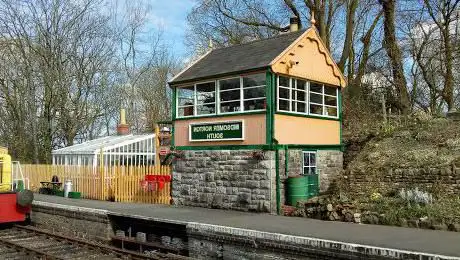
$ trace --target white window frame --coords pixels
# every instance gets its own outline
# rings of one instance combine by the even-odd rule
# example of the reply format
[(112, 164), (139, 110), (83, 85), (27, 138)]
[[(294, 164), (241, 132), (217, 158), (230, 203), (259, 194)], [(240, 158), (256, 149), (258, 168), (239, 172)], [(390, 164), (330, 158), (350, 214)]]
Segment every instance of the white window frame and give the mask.
[[(265, 85), (261, 85), (244, 88), (243, 82), (243, 78), (254, 74), (249, 74), (245, 75), (240, 75), (232, 77), (224, 78), (216, 80), (197, 82), (195, 84), (185, 85), (183, 87), (189, 87), (193, 86), (193, 102), (194, 100), (193, 108), (194, 110), (193, 115), (183, 116), (179, 116), (179, 109), (187, 107), (192, 107), (192, 105), (183, 106), (179, 106), (179, 95), (177, 92), (175, 103), (176, 101), (176, 118), (187, 118), (206, 117), (220, 115), (243, 114), (241, 113), (261, 112), (267, 110), (265, 109), (244, 110), (244, 102), (254, 100), (266, 100), (266, 87), (267, 82), (265, 80)], [(206, 103), (198, 105), (197, 85), (211, 83), (214, 82), (215, 102), (211, 103)], [(264, 88), (265, 93), (265, 97), (252, 98), (244, 99), (244, 90), (253, 88)], [(220, 88), (220, 81), (223, 80), (235, 79), (239, 78), (240, 85), (239, 88), (230, 89), (221, 91)], [(240, 98), (237, 100), (232, 100), (220, 102), (220, 98), (221, 92), (231, 91), (240, 89)], [(240, 102), (240, 111), (224, 112), (221, 111), (221, 104), (224, 103), (236, 102), (238, 101)], [(198, 106), (202, 106), (208, 104), (216, 104), (215, 113), (209, 114), (198, 114)], [(177, 87), (176, 91), (181, 88), (181, 87)], [(257, 74), (264, 74), (262, 73), (254, 73)], [(210, 91), (205, 93), (211, 93)]]
[[(179, 106), (179, 98), (180, 100), (179, 93), (178, 93), (180, 88), (178, 88), (176, 89), (177, 93), (176, 98), (176, 113), (177, 117), (184, 118), (191, 117), (195, 116), (196, 112), (196, 107), (195, 109), (196, 101), (196, 85), (186, 85), (182, 87), (184, 88), (193, 86), (193, 92), (192, 96), (193, 100), (193, 105)], [(179, 111), (181, 108), (185, 108), (187, 107), (193, 107), (193, 115), (183, 116), (179, 116)]]
[[(290, 112), (292, 111), (291, 107), (292, 97), (291, 88), (292, 82), (292, 78), (284, 76), (277, 76), (277, 111), (284, 112)], [(288, 102), (289, 110), (282, 110), (281, 111), (279, 101), (281, 100), (286, 101)], [(280, 77), (287, 78), (289, 83), (287, 84), (290, 86), (280, 86), (279, 84), (280, 80), (279, 79)], [(288, 99), (284, 98), (280, 98), (280, 88), (287, 90), (288, 90)]]
[[(308, 104), (309, 98), (309, 94), (308, 89), (309, 91), (309, 86), (310, 82), (306, 80), (302, 79), (292, 79), (292, 81), (295, 81), (294, 88), (291, 88), (291, 110), (290, 112), (292, 113), (304, 115), (308, 115), (309, 113), (309, 102)], [(305, 93), (306, 97), (305, 96), (305, 101), (300, 101), (297, 99), (297, 95), (298, 91), (303, 92)], [(301, 80), (305, 82), (306, 88), (304, 89), (297, 89), (297, 84), (298, 80)], [(305, 112), (299, 112), (297, 108), (297, 103), (300, 103), (298, 102), (306, 104), (305, 105)], [(295, 104), (295, 108), (293, 110), (292, 106), (292, 102), (296, 103)], [(295, 92), (295, 96), (294, 94), (293, 92)]]
[[(210, 104), (215, 104), (213, 105), (217, 106), (217, 82), (215, 81), (203, 81), (205, 82), (201, 82), (195, 83), (194, 88), (195, 103), (194, 106), (194, 116), (203, 116), (216, 115), (217, 113), (217, 107), (215, 107), (215, 111), (214, 113), (204, 114), (198, 114), (198, 106), (202, 106)], [(208, 83), (214, 83), (214, 91), (207, 92), (201, 92), (204, 93), (212, 93), (214, 92), (214, 102), (199, 104), (198, 105), (198, 100), (197, 85), (206, 84)]]
[[(332, 118), (336, 119), (339, 118), (339, 113), (338, 92), (338, 88), (336, 88), (336, 92), (335, 96), (327, 94), (325, 94), (325, 88), (329, 87), (325, 85), (321, 83), (316, 83), (320, 85), (321, 85), (321, 93), (316, 92), (312, 92), (310, 89), (310, 83), (309, 86), (308, 92), (309, 96), (309, 115), (312, 116), (321, 117)], [(314, 114), (310, 113), (310, 106), (311, 104), (319, 106), (323, 107), (322, 108), (322, 113), (321, 115), (317, 114)], [(310, 101), (310, 95), (311, 93), (319, 95), (321, 95), (322, 100), (322, 104), (316, 103)], [(326, 106), (325, 99), (326, 96), (333, 97), (336, 99), (336, 104), (335, 106), (327, 105)], [(335, 108), (337, 112), (336, 114), (338, 114), (336, 116), (332, 116), (326, 115), (326, 108), (328, 107)]]
[[(302, 151), (302, 175), (317, 175), (319, 172), (318, 173), (317, 160), (317, 152), (315, 151)], [(308, 162), (308, 166), (305, 165), (305, 154), (309, 154), (309, 157), (308, 157), (310, 160), (310, 154), (314, 154), (315, 156), (315, 164), (314, 166), (310, 165), (310, 162)], [(315, 173), (313, 174), (308, 173), (306, 174), (305, 172), (305, 168), (312, 169), (310, 168), (315, 168)], [(307, 171), (310, 172), (310, 171), (311, 170)]]
[[(339, 99), (338, 86), (336, 89), (336, 96), (325, 94), (325, 88), (330, 87), (320, 83), (316, 83), (322, 85), (321, 93), (311, 91), (311, 81), (304, 79), (299, 79), (281, 75), (282, 76), (278, 75), (276, 79), (277, 79), (276, 87), (277, 95), (276, 101), (277, 107), (277, 112), (281, 112), (302, 115), (315, 117), (322, 118), (326, 118), (339, 119)], [(311, 104), (323, 107), (322, 108), (322, 114), (312, 114), (310, 110), (310, 106)], [(311, 102), (310, 93), (321, 95), (322, 100), (322, 104)], [(326, 105), (325, 103), (325, 96), (334, 97), (336, 100), (336, 106)], [(297, 91), (301, 91), (306, 93), (306, 101), (301, 101), (297, 100)], [(332, 116), (326, 115), (327, 107), (335, 108), (337, 112), (337, 116)], [(279, 81), (280, 76), (289, 79), (289, 86), (280, 86)], [(297, 80), (301, 80), (306, 82), (306, 90), (297, 89)], [(284, 110), (280, 109), (280, 100), (287, 101), (289, 105), (289, 110)], [(299, 102), (304, 103), (306, 106), (305, 112), (297, 112), (297, 103)], [(288, 90), (289, 95), (288, 99), (284, 98), (280, 98), (280, 89), (284, 89)], [(294, 102), (295, 107), (293, 109), (292, 104)]]
[[(267, 109), (259, 109), (249, 110), (245, 110), (244, 105), (245, 101), (260, 100), (266, 100), (267, 96), (266, 89), (267, 83), (265, 78), (265, 85), (259, 85), (247, 87), (245, 89), (244, 84), (244, 77), (247, 76), (256, 75), (254, 74), (247, 74), (249, 75), (240, 76), (241, 97), (241, 103), (242, 111), (245, 112), (255, 112), (264, 111)], [(256, 89), (257, 88), (263, 88), (265, 93), (265, 96), (263, 97), (249, 98), (245, 98), (244, 94), (244, 90), (252, 89)], [(255, 73), (258, 74), (263, 74), (261, 73)]]
[[(242, 89), (241, 91), (242, 85), (242, 77), (238, 76), (235, 77), (225, 78), (217, 80), (216, 79), (217, 83), (218, 101), (219, 104), (218, 109), (218, 114), (234, 114), (243, 112), (244, 108), (242, 106), (242, 101), (241, 103), (242, 97)], [(232, 80), (230, 79), (239, 79), (239, 87), (237, 88), (222, 90), (220, 88), (220, 81), (228, 80)], [(222, 92), (236, 91), (234, 90), (239, 90), (240, 92), (240, 98), (236, 100), (221, 101), (220, 98)], [(224, 103), (224, 104), (227, 103), (237, 102), (239, 101), (240, 103), (240, 111), (236, 111), (224, 112), (221, 111), (221, 104)]]

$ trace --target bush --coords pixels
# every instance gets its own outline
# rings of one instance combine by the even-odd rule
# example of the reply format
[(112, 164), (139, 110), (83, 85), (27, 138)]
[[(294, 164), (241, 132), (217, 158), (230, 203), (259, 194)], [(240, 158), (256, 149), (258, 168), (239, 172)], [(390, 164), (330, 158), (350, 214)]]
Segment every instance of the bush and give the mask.
[(432, 204), (433, 200), (433, 196), (427, 192), (420, 191), (417, 186), (415, 189), (411, 190), (412, 189), (404, 190), (406, 189), (401, 189), (399, 193), (399, 197), (409, 204), (418, 204), (423, 205)]

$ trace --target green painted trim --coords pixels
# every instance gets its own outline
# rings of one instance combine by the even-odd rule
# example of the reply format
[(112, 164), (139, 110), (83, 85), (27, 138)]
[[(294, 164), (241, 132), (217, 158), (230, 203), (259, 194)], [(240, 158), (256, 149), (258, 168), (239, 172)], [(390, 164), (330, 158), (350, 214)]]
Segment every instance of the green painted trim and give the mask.
[(196, 78), (180, 81), (172, 82), (168, 82), (169, 87), (174, 87), (178, 85), (187, 84), (205, 80), (217, 80), (217, 79), (229, 76), (234, 76), (252, 72), (256, 72), (258, 71), (262, 72), (268, 67), (266, 66), (261, 66), (263, 67), (249, 69), (240, 71), (237, 71), (219, 74), (208, 76)]
[(289, 150), (288, 145), (287, 145), (283, 148), (285, 148), (285, 176), (288, 176), (289, 170), (288, 166)]
[(281, 213), (281, 201), (280, 186), (280, 182), (279, 163), (279, 151), (278, 146), (276, 146), (275, 153), (275, 163), (276, 181), (276, 204), (277, 214), (280, 215)]
[(280, 145), (267, 145), (229, 145), (197, 146), (179, 146), (173, 147), (177, 150), (254, 150), (252, 149), (261, 150), (268, 150), (285, 149), (286, 146), (290, 149), (299, 149), (322, 150), (340, 150), (343, 148), (339, 145), (300, 145), (296, 144)]
[(271, 115), (273, 107), (272, 105), (271, 88), (272, 83), (271, 78), (272, 80), (270, 69), (268, 69), (266, 73), (266, 90), (265, 88), (266, 94), (266, 144), (270, 145), (272, 140), (271, 131), (272, 124), (271, 121)]
[(265, 111), (258, 111), (254, 112), (244, 112), (229, 114), (208, 115), (204, 116), (198, 116), (188, 117), (176, 118), (175, 121), (187, 120), (196, 119), (216, 118), (221, 117), (240, 116), (245, 115), (264, 114), (267, 112)]
[(269, 145), (222, 145), (220, 146), (176, 146), (175, 149), (178, 150), (255, 150), (253, 149), (260, 150), (271, 150)]
[(339, 121), (341, 120), (339, 116), (339, 118), (330, 118), (318, 116), (306, 115), (299, 114), (295, 113), (287, 112), (277, 111), (276, 114), (291, 116), (300, 117), (309, 118), (325, 120), (334, 121)]
[[(290, 144), (288, 145), (290, 149), (301, 149), (320, 150), (341, 150), (343, 146), (339, 145), (304, 145), (294, 144)], [(281, 144), (280, 146), (282, 146)]]
[(342, 92), (341, 89), (338, 93), (338, 98), (339, 112), (340, 130), (340, 144), (342, 148), (342, 152), (344, 151), (343, 138), (343, 114), (342, 97)]
[(157, 124), (172, 124), (172, 121), (158, 121)]
[(274, 115), (276, 110), (276, 100), (277, 96), (276, 85), (277, 85), (276, 76), (274, 73), (271, 73), (272, 78), (271, 81), (272, 82), (271, 87), (271, 105), (272, 109), (270, 115), (271, 119), (270, 123), (271, 123), (270, 127), (271, 132), (271, 136), (270, 145), (274, 145), (275, 141), (275, 119)]
[(174, 147), (175, 143), (175, 127), (174, 122), (176, 119), (176, 112), (177, 92), (176, 88), (173, 88), (172, 95), (173, 93), (172, 110), (172, 119), (171, 140), (171, 146)]

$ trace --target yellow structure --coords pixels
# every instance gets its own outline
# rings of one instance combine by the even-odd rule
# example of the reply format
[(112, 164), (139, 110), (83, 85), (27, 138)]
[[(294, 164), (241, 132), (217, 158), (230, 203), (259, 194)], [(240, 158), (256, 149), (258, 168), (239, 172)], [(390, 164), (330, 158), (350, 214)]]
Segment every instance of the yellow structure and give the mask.
[(12, 170), (11, 165), (12, 167), (11, 161), (11, 157), (8, 153), (8, 149), (4, 147), (0, 147), (0, 192), (6, 192), (11, 191), (12, 183)]

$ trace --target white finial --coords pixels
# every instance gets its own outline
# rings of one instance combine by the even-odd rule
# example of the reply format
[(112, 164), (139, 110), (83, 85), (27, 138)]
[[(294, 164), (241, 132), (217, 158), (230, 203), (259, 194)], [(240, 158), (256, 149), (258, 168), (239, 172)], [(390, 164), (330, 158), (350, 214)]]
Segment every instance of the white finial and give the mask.
[(316, 27), (316, 22), (314, 12), (312, 9), (311, 14), (311, 25), (312, 27)]
[(212, 39), (210, 37), (209, 42), (208, 46), (210, 48), (208, 49), (213, 49), (214, 48)]

